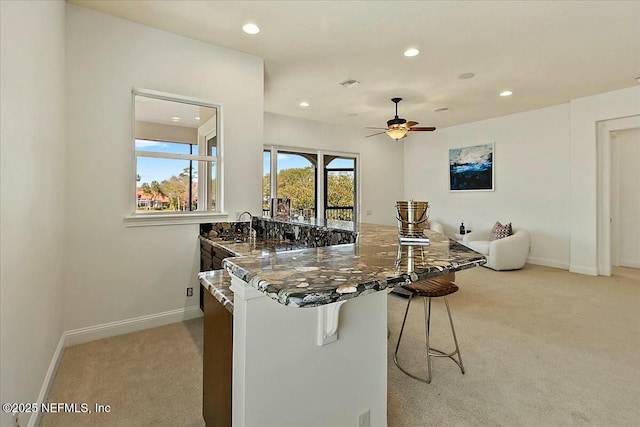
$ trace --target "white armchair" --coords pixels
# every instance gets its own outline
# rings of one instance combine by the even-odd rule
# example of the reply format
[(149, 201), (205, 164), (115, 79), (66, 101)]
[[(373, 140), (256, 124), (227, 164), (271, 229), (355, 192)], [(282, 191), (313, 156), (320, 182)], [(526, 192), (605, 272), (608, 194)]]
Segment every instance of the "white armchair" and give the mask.
[(487, 263), (483, 266), (496, 270), (513, 270), (522, 268), (525, 264), (528, 257), (530, 244), (530, 237), (528, 232), (523, 230), (514, 230), (514, 233), (510, 236), (495, 240), (490, 240), (491, 230), (480, 230), (467, 233), (463, 238), (463, 244), (473, 250), (482, 254), (487, 258)]

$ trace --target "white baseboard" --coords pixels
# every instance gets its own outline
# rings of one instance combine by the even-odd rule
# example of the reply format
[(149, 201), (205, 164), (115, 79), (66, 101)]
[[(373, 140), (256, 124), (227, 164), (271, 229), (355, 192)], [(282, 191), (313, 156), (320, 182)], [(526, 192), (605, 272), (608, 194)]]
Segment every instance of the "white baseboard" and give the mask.
[(598, 269), (595, 267), (578, 266), (574, 265), (570, 265), (569, 270), (570, 272), (587, 275), (596, 276), (598, 275)]
[(569, 270), (569, 262), (563, 262), (555, 260), (537, 257), (533, 257), (529, 256), (526, 263), (557, 268), (565, 270)]
[(620, 264), (622, 265), (620, 266), (627, 267), (636, 268), (640, 269), (640, 262), (629, 260), (622, 260)]
[[(48, 395), (64, 351), (65, 343), (65, 332), (60, 337), (59, 342), (54, 352), (44, 379), (37, 401), (38, 406), (46, 401)], [(41, 411), (36, 411), (38, 412), (32, 413), (27, 424), (28, 427), (34, 427), (39, 425), (41, 416)]]
[(65, 339), (65, 347), (78, 344), (128, 333), (173, 323), (192, 319), (202, 317), (202, 313), (198, 305), (190, 307), (183, 308), (150, 315), (113, 322), (67, 331), (64, 333)]

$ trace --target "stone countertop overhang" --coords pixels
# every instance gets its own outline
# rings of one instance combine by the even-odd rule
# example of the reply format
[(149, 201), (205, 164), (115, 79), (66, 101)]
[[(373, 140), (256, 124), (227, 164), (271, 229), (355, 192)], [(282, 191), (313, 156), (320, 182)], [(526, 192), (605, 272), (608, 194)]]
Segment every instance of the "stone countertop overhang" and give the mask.
[(428, 230), (424, 232), (430, 240), (430, 245), (399, 245), (397, 227), (368, 224), (360, 224), (358, 242), (351, 244), (306, 248), (297, 248), (280, 242), (258, 241), (254, 243), (226, 241), (219, 239), (205, 239), (231, 252), (237, 257), (224, 259), (223, 264), (226, 270), (283, 305), (295, 307), (312, 307), (347, 300), (371, 293), (384, 290), (407, 282), (434, 277), (486, 264), (484, 256), (442, 235)]
[(214, 270), (210, 271), (202, 272), (198, 274), (201, 285), (205, 287), (208, 292), (227, 310), (233, 315), (234, 297), (233, 293), (230, 289), (231, 279), (228, 273), (224, 270)]

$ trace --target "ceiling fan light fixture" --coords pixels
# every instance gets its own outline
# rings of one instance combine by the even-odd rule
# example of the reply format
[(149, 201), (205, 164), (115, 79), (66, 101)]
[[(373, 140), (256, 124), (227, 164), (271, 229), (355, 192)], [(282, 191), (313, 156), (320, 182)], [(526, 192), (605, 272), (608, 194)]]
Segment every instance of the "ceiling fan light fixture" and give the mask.
[[(415, 127), (419, 123), (415, 121), (407, 121), (406, 119), (398, 117), (398, 104), (403, 98), (392, 98), (391, 100), (395, 105), (395, 117), (387, 122), (387, 129), (364, 137), (366, 138), (386, 133), (391, 138), (395, 140), (396, 142), (403, 138), (407, 137), (409, 131), (413, 132), (418, 131), (434, 131), (436, 127)], [(369, 128), (372, 129), (385, 129), (383, 128)]]
[(390, 129), (386, 132), (388, 136), (397, 141), (402, 138), (403, 138), (407, 135), (408, 129), (405, 127), (398, 127)]

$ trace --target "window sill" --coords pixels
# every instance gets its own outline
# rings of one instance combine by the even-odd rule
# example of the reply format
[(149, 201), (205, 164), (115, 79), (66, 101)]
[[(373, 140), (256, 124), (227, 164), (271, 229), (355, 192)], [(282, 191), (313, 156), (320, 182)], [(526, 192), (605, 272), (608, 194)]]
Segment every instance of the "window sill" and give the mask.
[(227, 219), (229, 215), (225, 212), (220, 213), (206, 212), (192, 212), (188, 213), (184, 213), (168, 214), (164, 213), (150, 214), (134, 214), (125, 216), (124, 220), (126, 227), (159, 226), (170, 225), (197, 224), (217, 221)]

